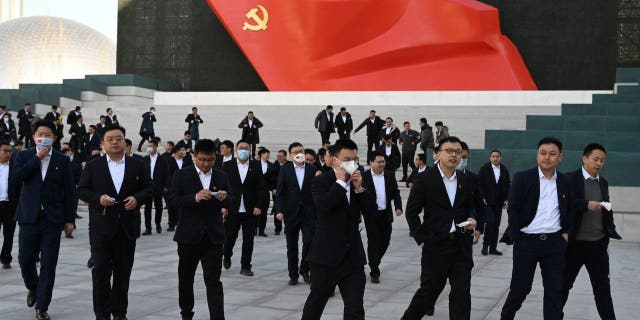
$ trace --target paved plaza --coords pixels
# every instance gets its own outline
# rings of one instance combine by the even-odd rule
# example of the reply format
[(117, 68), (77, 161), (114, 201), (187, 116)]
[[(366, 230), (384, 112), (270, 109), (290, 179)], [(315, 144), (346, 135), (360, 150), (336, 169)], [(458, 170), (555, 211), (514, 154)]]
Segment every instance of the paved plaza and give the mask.
[[(275, 237), (270, 215), (266, 238), (257, 237), (253, 262), (255, 277), (250, 278), (239, 275), (240, 238), (236, 246), (232, 269), (222, 272), (225, 295), (225, 311), (227, 319), (240, 320), (300, 319), (302, 309), (310, 287), (302, 282), (295, 286), (288, 286), (285, 240), (283, 235)], [(129, 297), (129, 319), (148, 320), (179, 319), (177, 268), (178, 260), (176, 243), (172, 241), (173, 233), (165, 232), (138, 239)], [(364, 299), (367, 319), (399, 319), (419, 284), (420, 250), (409, 236), (404, 216), (396, 220), (389, 250), (382, 262), (381, 284), (367, 283)], [(76, 320), (93, 319), (90, 269), (85, 268), (89, 254), (89, 245), (87, 229), (88, 217), (86, 206), (81, 205), (79, 210), (84, 219), (79, 220), (74, 240), (63, 238), (52, 303), (49, 312), (53, 319)], [(480, 255), (480, 245), (474, 247), (474, 263), (471, 291), (472, 297), (472, 319), (499, 319), (499, 313), (507, 295), (511, 272), (512, 248), (502, 244), (498, 247), (506, 254), (501, 257)], [(618, 319), (636, 319), (640, 311), (640, 243), (613, 241), (610, 247), (613, 297)], [(0, 270), (0, 320), (33, 319), (34, 311), (26, 307), (26, 294), (17, 260), (17, 231), (12, 270)], [(566, 308), (566, 319), (599, 319), (594, 303), (588, 278), (583, 268)], [(538, 271), (533, 289), (518, 315), (518, 319), (542, 319), (543, 291)], [(195, 279), (196, 319), (208, 319), (205, 290), (200, 269)], [(339, 293), (327, 303), (323, 319), (342, 319), (342, 302)], [(437, 302), (435, 315), (424, 319), (448, 319), (448, 290), (447, 286)], [(406, 200), (406, 189), (402, 194)], [(363, 239), (367, 235), (362, 229)]]

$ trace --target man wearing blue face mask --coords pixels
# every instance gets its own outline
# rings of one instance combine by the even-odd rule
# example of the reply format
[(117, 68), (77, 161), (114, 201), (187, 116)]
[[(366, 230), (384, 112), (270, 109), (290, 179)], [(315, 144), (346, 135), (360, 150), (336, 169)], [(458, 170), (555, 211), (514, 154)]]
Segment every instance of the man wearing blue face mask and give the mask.
[(251, 159), (251, 146), (246, 140), (240, 140), (237, 144), (237, 161), (227, 161), (221, 167), (227, 174), (229, 178), (232, 192), (235, 196), (235, 201), (229, 209), (229, 214), (224, 220), (226, 237), (224, 248), (224, 254), (223, 265), (225, 269), (230, 269), (233, 249), (241, 227), (243, 239), (241, 261), (241, 274), (247, 276), (253, 276), (251, 261), (255, 234), (258, 222), (258, 216), (264, 213), (268, 207), (268, 192), (263, 175), (260, 163)]
[[(36, 307), (36, 319), (49, 319), (47, 312), (51, 299), (60, 244), (61, 232), (63, 228), (68, 235), (73, 229), (76, 215), (75, 198), (75, 185), (69, 157), (52, 148), (55, 137), (53, 124), (44, 120), (35, 123), (33, 137), (36, 143), (36, 148), (26, 150), (19, 153), (16, 158), (15, 169), (10, 179), (21, 184), (21, 193), (15, 215), (16, 219), (20, 226), (19, 233), (19, 261), (24, 282), (28, 290), (27, 307)], [(40, 273), (36, 268), (36, 258), (40, 255)]]

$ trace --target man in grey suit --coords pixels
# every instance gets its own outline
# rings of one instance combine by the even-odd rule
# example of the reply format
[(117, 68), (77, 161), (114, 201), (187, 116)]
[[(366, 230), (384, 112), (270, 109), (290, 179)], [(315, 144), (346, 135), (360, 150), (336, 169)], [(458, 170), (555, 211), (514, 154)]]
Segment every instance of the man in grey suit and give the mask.
[(321, 143), (324, 143), (326, 141), (330, 141), (330, 137), (331, 133), (335, 132), (334, 125), (334, 121), (333, 106), (329, 105), (322, 111), (320, 111), (315, 119), (314, 124), (315, 128), (320, 132), (321, 138)]

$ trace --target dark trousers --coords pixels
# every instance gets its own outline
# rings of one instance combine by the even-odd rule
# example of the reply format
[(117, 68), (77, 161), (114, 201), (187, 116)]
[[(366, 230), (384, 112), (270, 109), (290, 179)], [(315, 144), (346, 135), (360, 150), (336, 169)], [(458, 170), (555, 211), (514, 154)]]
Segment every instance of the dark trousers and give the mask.
[(128, 294), (131, 272), (134, 260), (136, 241), (128, 238), (124, 231), (120, 228), (116, 234), (112, 239), (101, 239), (91, 235), (91, 253), (94, 260), (94, 266), (92, 270), (93, 294), (93, 300), (94, 312), (97, 318), (109, 318), (112, 313), (115, 316), (126, 316), (128, 304)]
[[(36, 291), (37, 295), (35, 309), (47, 310), (51, 301), (53, 288), (55, 280), (55, 274), (59, 252), (62, 226), (53, 224), (47, 221), (46, 217), (42, 217), (39, 221), (33, 224), (20, 224), (19, 233), (19, 262), (24, 283), (28, 290)], [(36, 265), (36, 261), (40, 254), (40, 271), (38, 275)]]
[(463, 252), (458, 239), (448, 239), (443, 241), (437, 251), (433, 251), (425, 245), (422, 251), (420, 287), (416, 292), (402, 318), (406, 320), (419, 320), (426, 314), (428, 310), (433, 308), (439, 295), (443, 290), (448, 278), (451, 288), (449, 299), (449, 319), (470, 319), (471, 305), (470, 284), (473, 261), (470, 252)]
[(416, 170), (416, 167), (414, 161), (415, 153), (415, 149), (411, 150), (403, 150), (402, 155), (403, 180), (404, 178), (405, 180), (408, 176), (408, 166), (409, 166), (413, 169), (411, 170)]
[(277, 213), (275, 211), (275, 200), (276, 196), (273, 196), (274, 205), (272, 206), (272, 210), (271, 212), (273, 216), (274, 223), (275, 229), (273, 230), (277, 233), (279, 233), (282, 231), (283, 227), (283, 223), (282, 221), (277, 219), (276, 216)]
[(380, 274), (379, 266), (382, 258), (386, 252), (389, 246), (392, 230), (392, 223), (388, 218), (384, 211), (378, 211), (377, 214), (365, 217), (365, 226), (367, 234), (367, 252), (369, 264), (372, 276), (378, 277)]
[(343, 319), (348, 320), (360, 320), (365, 319), (365, 313), (363, 305), (363, 301), (366, 279), (364, 271), (364, 266), (358, 265), (353, 265), (348, 254), (339, 266), (333, 267), (313, 263), (309, 263), (312, 276), (311, 281), (310, 292), (303, 309), (302, 320), (317, 320), (321, 319), (322, 314), (330, 295), (332, 295), (337, 284), (338, 285), (344, 304)]
[(380, 141), (379, 137), (375, 136), (377, 137), (367, 137), (367, 154), (374, 150), (378, 150), (380, 142)]
[[(315, 230), (315, 225), (311, 224), (306, 224), (299, 221), (285, 221), (285, 232), (287, 248), (287, 254), (289, 277), (297, 279), (298, 277), (298, 273), (303, 274), (309, 272), (309, 265), (306, 259), (308, 252)], [(302, 230), (302, 255), (300, 261), (300, 265), (298, 268), (299, 235)]]
[(141, 135), (142, 138), (140, 142), (139, 143), (137, 150), (140, 151), (143, 144), (147, 142), (151, 139), (155, 138), (155, 137), (154, 133), (149, 133), (143, 132)]
[(330, 141), (330, 137), (331, 133), (330, 131), (319, 131), (321, 136), (321, 146), (324, 141)]
[(586, 267), (591, 283), (597, 309), (601, 319), (608, 320), (616, 320), (611, 294), (609, 274), (609, 258), (607, 250), (609, 241), (608, 236), (602, 239), (597, 241), (572, 241), (568, 244), (567, 249), (564, 274), (564, 283), (562, 293), (562, 306), (566, 304), (569, 293), (582, 266)]
[(350, 139), (350, 133), (343, 133), (339, 131), (338, 133), (339, 137), (339, 139)]
[(488, 247), (492, 250), (496, 250), (497, 246), (500, 225), (501, 221), (502, 213), (502, 205), (486, 205), (485, 212), (486, 223), (485, 227), (483, 247)]
[(16, 223), (14, 220), (14, 209), (9, 206), (7, 202), (0, 202), (0, 226), (2, 230), (3, 234), (3, 241), (2, 248), (0, 252), (0, 263), (5, 264), (10, 264), (12, 260), (12, 256), (11, 253), (13, 246), (14, 235)]
[(257, 145), (258, 144), (254, 143), (249, 144), (251, 145), (251, 154), (252, 158), (255, 158), (256, 148), (257, 150)]
[(254, 240), (258, 218), (248, 213), (234, 213), (227, 216), (224, 221), (226, 237), (224, 247), (224, 257), (229, 260), (233, 254), (233, 250), (240, 228), (242, 228), (242, 242), (241, 267), (244, 269), (250, 269), (251, 267), (252, 254), (254, 245)]
[(520, 308), (526, 297), (531, 290), (537, 264), (540, 263), (541, 273), (544, 287), (543, 310), (543, 318), (547, 320), (562, 319), (562, 305), (561, 301), (566, 247), (566, 241), (559, 233), (548, 235), (547, 240), (543, 240), (537, 235), (524, 235), (515, 242), (513, 252), (513, 266), (510, 290), (502, 310), (501, 319), (508, 320), (514, 319), (516, 313)]
[(145, 219), (145, 228), (150, 231), (152, 227), (151, 221), (152, 209), (152, 203), (155, 210), (155, 225), (160, 228), (162, 218), (163, 206), (162, 198), (163, 198), (161, 194), (156, 194), (158, 195), (153, 195), (152, 199), (145, 203), (144, 215)]
[(178, 248), (179, 262), (178, 267), (179, 289), (179, 304), (182, 316), (193, 316), (194, 298), (194, 291), (193, 287), (194, 279), (198, 263), (202, 263), (203, 276), (206, 288), (207, 300), (209, 312), (209, 319), (219, 320), (224, 319), (224, 303), (223, 286), (220, 280), (223, 249), (221, 244), (212, 244), (206, 235), (199, 243), (194, 244), (178, 243)]
[[(167, 205), (168, 215), (168, 223), (169, 227), (175, 227), (178, 223), (180, 209), (176, 208), (172, 208)], [(167, 194), (164, 195), (165, 203), (168, 204), (169, 202), (167, 196)]]

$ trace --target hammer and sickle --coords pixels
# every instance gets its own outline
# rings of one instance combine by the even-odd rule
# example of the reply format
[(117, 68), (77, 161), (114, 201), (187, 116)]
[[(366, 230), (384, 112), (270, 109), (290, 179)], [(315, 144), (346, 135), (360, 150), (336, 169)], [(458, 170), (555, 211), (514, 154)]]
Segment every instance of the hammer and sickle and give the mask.
[[(245, 30), (255, 31), (266, 30), (268, 26), (267, 25), (269, 19), (269, 15), (266, 9), (262, 5), (257, 5), (257, 8), (253, 8), (248, 12), (246, 13), (246, 17), (256, 23), (251, 25), (249, 22), (245, 22), (242, 29)], [(259, 9), (262, 13), (262, 18), (257, 14)]]

